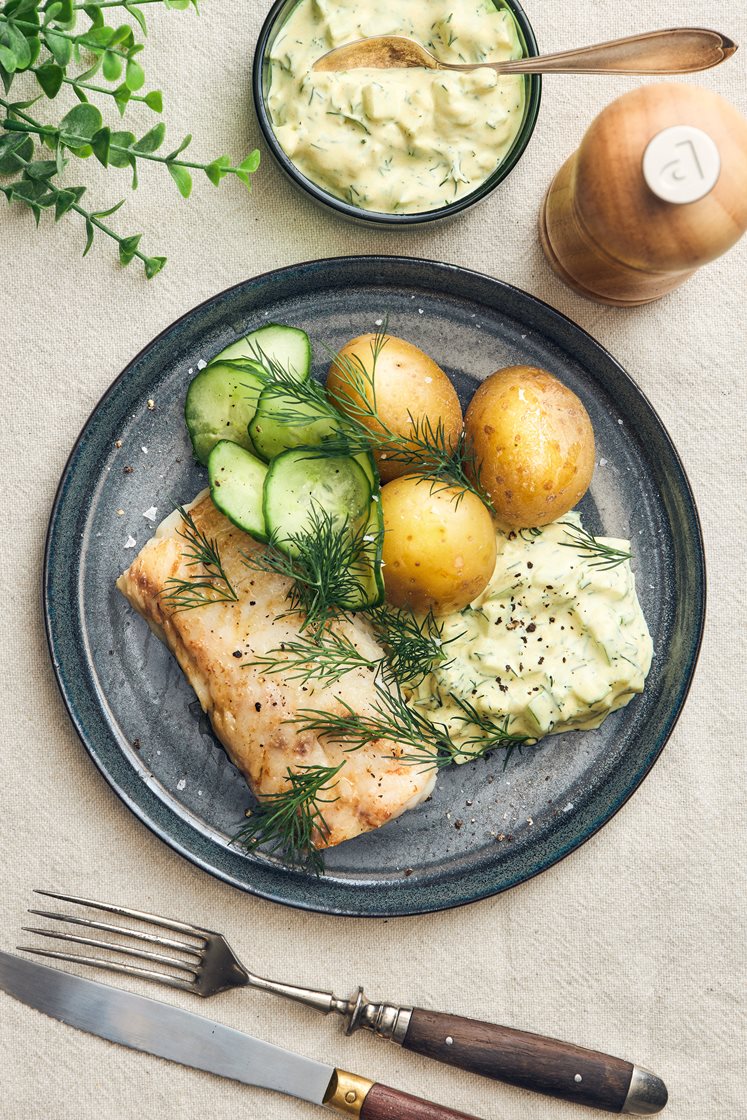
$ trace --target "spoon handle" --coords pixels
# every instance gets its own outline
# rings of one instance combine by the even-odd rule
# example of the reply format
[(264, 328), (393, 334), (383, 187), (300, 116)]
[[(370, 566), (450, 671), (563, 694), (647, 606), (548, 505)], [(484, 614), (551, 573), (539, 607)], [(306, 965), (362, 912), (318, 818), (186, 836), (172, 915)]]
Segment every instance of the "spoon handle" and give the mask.
[(715, 31), (695, 28), (677, 28), (651, 32), (577, 49), (493, 64), (498, 73), (582, 73), (657, 74), (689, 73), (704, 70), (719, 64), (735, 52), (738, 46), (727, 37)]

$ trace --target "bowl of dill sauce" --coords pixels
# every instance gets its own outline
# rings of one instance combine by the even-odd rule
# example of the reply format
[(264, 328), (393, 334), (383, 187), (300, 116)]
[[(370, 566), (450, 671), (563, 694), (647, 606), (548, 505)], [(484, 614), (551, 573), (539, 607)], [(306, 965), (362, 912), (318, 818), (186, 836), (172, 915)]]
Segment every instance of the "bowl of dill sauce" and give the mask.
[(538, 75), (497, 75), (488, 67), (465, 73), (419, 69), (359, 70), (340, 73), (312, 72), (313, 62), (332, 48), (359, 38), (381, 34), (399, 34), (414, 38), (445, 62), (485, 62), (538, 54), (534, 32), (518, 0), (377, 0), (376, 5), (362, 5), (359, 0), (276, 0), (261, 30), (254, 58), (253, 89), (256, 111), (264, 137), (279, 166), (303, 193), (345, 218), (377, 226), (418, 225), (455, 216), (488, 196), (511, 173), (531, 138), (539, 108), (542, 81)]

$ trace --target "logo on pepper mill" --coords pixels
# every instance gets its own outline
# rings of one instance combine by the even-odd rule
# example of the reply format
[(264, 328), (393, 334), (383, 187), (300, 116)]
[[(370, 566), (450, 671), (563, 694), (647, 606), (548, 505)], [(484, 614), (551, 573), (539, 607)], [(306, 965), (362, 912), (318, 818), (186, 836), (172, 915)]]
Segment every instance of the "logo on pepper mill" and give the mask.
[(703, 130), (687, 125), (678, 125), (663, 130), (653, 137), (644, 151), (642, 170), (647, 185), (658, 197), (667, 202), (682, 204), (697, 201), (709, 193), (718, 179), (720, 171), (720, 157), (718, 149), (711, 137)]

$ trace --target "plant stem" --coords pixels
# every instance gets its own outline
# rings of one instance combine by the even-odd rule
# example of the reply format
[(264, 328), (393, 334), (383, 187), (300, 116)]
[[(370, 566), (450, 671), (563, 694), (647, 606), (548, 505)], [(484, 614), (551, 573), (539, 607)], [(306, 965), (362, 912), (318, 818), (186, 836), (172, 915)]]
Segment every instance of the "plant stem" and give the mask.
[(126, 7), (138, 7), (145, 4), (156, 3), (163, 3), (163, 0), (86, 0), (86, 3), (76, 3), (72, 6), (74, 10), (82, 10), (88, 8), (97, 8)]
[[(52, 126), (45, 126), (21, 110), (13, 107), (10, 103), (0, 96), (0, 105), (27, 123), (28, 128), (13, 128), (13, 121), (7, 120), (0, 123), (11, 131), (21, 131), (35, 134), (41, 137), (59, 135), (59, 129)], [(208, 165), (192, 161), (183, 160), (140, 151), (135, 148), (111, 143), (110, 150), (129, 155), (137, 159), (143, 159), (151, 161), (204, 171)], [(228, 167), (224, 169), (226, 174), (235, 174), (239, 169)], [(78, 147), (90, 144), (90, 139), (81, 138), (81, 142)]]
[[(104, 223), (91, 212), (87, 211), (76, 202), (69, 208), (75, 211), (89, 221), (102, 232), (117, 241), (120, 246), (125, 239)], [(145, 263), (149, 258), (138, 249), (131, 254)], [(50, 189), (58, 191), (57, 188), (50, 186)]]
[[(63, 83), (86, 90), (93, 92), (114, 96), (115, 90), (65, 76), (62, 79)], [(146, 102), (146, 97), (137, 95), (130, 93), (129, 101)], [(35, 66), (29, 67), (29, 72), (36, 74), (42, 67)], [(145, 2), (159, 2), (159, 0), (145, 0)]]
[[(88, 211), (78, 203), (74, 203), (68, 208), (76, 212), (102, 232), (116, 241), (121, 246), (126, 239), (104, 223), (92, 212)], [(54, 195), (55, 200), (62, 194), (66, 193), (64, 188), (60, 188), (47, 180), (44, 185)], [(144, 263), (150, 259), (138, 249), (131, 251), (131, 256), (140, 258)], [(16, 153), (15, 158), (22, 165), (28, 166), (31, 161), (25, 160)]]

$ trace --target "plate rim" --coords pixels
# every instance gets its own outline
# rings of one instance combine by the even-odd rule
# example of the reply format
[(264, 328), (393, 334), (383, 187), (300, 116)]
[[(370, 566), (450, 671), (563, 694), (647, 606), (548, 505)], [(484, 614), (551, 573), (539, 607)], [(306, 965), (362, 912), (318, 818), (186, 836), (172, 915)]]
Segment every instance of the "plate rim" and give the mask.
[[(42, 571), (42, 597), (46, 638), (57, 687), (76, 734), (108, 786), (150, 832), (188, 861), (218, 879), (250, 895), (303, 911), (355, 918), (408, 917), (454, 909), (502, 894), (550, 869), (583, 846), (620, 812), (651, 772), (674, 731), (689, 694), (702, 647), (707, 607), (707, 568), (702, 523), (686, 468), (667, 428), (645, 392), (607, 348), (571, 318), (533, 294), (506, 281), (457, 264), (425, 258), (386, 254), (349, 254), (297, 262), (250, 276), (206, 298), (177, 317), (148, 341), (126, 364), (91, 408), (67, 456), (55, 491), (45, 537)], [(611, 363), (648, 410), (664, 438), (680, 475), (679, 492), (684, 495), (699, 562), (697, 631), (691, 649), (686, 681), (675, 706), (668, 716), (666, 730), (640, 772), (633, 776), (623, 796), (601, 817), (549, 857), (543, 857), (538, 865), (503, 884), (490, 883), (469, 894), (418, 903), (420, 895), (428, 886), (401, 896), (405, 905), (392, 908), (329, 906), (302, 892), (290, 896), (241, 880), (204, 858), (162, 827), (119, 782), (89, 739), (74, 700), (63, 678), (54, 627), (50, 590), (56, 532), (67, 486), (82, 444), (99, 409), (117, 391), (122, 382), (152, 347), (195, 315), (240, 289), (313, 268), (333, 268), (364, 263), (384, 269), (399, 266), (456, 273), (519, 295), (547, 315), (586, 340)], [(163, 808), (198, 836), (197, 829), (158, 799)], [(272, 864), (267, 867), (271, 879), (277, 873)], [(147, 793), (158, 798), (151, 788)]]

